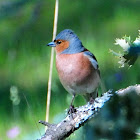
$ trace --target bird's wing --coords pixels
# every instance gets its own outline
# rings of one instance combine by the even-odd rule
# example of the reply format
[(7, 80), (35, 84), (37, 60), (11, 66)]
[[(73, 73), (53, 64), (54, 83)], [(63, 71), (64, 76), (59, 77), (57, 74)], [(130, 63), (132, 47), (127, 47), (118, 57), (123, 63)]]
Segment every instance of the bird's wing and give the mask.
[(83, 53), (84, 53), (84, 55), (88, 57), (92, 64), (95, 69), (98, 69), (99, 68), (98, 63), (96, 58), (91, 52), (86, 49), (85, 49)]

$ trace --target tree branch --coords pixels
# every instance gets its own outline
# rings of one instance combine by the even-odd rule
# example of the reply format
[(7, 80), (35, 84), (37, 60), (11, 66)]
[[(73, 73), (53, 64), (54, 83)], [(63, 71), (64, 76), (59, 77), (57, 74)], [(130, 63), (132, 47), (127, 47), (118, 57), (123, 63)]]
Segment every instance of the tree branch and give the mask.
[(45, 133), (40, 140), (62, 140), (69, 136), (70, 135), (76, 130), (78, 129), (87, 122), (87, 121), (96, 116), (100, 110), (105, 104), (107, 102), (113, 97), (114, 93), (120, 96), (128, 95), (129, 94), (133, 92), (140, 96), (140, 85), (133, 85), (135, 86), (130, 86), (124, 89), (120, 89), (120, 90), (114, 92), (110, 90), (108, 92), (104, 93), (102, 97), (100, 97), (96, 98), (94, 103), (92, 104), (87, 103), (86, 105), (76, 108), (76, 112), (71, 115), (69, 115), (63, 120), (60, 123), (56, 124), (50, 124), (47, 122), (43, 121), (39, 121), (39, 123), (40, 123), (48, 127), (48, 128)]

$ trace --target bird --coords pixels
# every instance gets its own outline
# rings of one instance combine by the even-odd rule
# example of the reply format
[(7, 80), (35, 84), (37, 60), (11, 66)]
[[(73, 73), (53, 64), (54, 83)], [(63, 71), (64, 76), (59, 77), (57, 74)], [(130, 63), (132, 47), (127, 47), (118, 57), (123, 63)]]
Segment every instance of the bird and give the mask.
[(75, 98), (76, 95), (83, 95), (85, 98), (87, 102), (92, 103), (94, 102), (96, 97), (97, 97), (99, 84), (100, 82), (100, 72), (97, 60), (93, 53), (92, 53), (87, 49), (84, 47), (81, 41), (75, 33), (70, 29), (65, 29), (59, 33), (53, 41), (47, 44), (47, 46), (54, 47), (55, 47), (56, 57), (56, 67), (58, 74), (60, 80), (63, 86), (66, 90), (66, 91), (72, 95), (72, 99), (68, 113), (72, 113), (75, 112), (74, 105), (73, 107), (73, 102)]

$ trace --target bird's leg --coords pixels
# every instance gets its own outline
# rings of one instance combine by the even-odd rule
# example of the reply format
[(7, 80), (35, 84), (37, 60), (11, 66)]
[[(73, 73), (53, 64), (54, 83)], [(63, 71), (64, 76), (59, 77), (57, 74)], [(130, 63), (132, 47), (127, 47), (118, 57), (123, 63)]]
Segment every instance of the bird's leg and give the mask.
[(94, 98), (96, 97), (90, 96), (89, 104), (90, 103), (91, 104), (95, 103), (93, 102), (100, 103)]
[(96, 89), (96, 91), (90, 94), (89, 103), (92, 104), (95, 102), (99, 102), (94, 99), (97, 97), (98, 97), (98, 91)]
[(76, 112), (76, 110), (73, 105), (73, 102), (75, 98), (75, 94), (73, 94), (72, 99), (68, 112), (68, 114), (72, 114), (72, 113)]
[(89, 102), (91, 104), (93, 104), (95, 100), (91, 95)]

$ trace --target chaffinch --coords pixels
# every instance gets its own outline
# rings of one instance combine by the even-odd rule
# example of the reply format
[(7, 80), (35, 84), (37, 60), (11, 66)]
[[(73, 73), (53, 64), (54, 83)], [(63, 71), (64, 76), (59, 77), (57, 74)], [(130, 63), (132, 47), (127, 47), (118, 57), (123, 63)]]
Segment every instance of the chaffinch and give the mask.
[(55, 47), (56, 55), (56, 66), (59, 77), (60, 80), (65, 89), (73, 96), (70, 107), (70, 112), (74, 112), (74, 106), (72, 105), (76, 94), (79, 94), (84, 96), (86, 100), (92, 103), (97, 96), (97, 90), (100, 80), (100, 72), (98, 68), (98, 63), (94, 55), (88, 50), (84, 47), (81, 41), (78, 37), (73, 31), (69, 29), (64, 29), (66, 30), (61, 31), (56, 37), (54, 41), (47, 44), (48, 46)]

